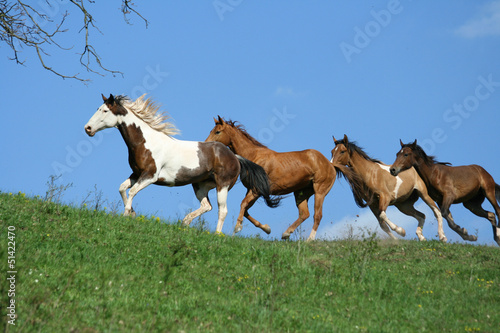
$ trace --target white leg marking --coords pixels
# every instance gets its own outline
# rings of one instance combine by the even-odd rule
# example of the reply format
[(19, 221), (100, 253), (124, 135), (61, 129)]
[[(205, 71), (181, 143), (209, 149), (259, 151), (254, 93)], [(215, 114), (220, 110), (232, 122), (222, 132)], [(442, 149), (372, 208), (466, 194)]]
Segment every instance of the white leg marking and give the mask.
[(200, 202), (200, 207), (196, 210), (186, 215), (183, 220), (183, 225), (185, 225), (189, 226), (192, 221), (192, 220), (205, 213), (211, 210), (213, 208), (212, 207), (207, 197), (204, 197)]
[(316, 230), (312, 230), (307, 240), (307, 241), (311, 241), (316, 239), (315, 238), (317, 232)]
[(405, 237), (406, 233), (404, 229), (396, 225), (389, 220), (387, 216), (385, 211), (383, 211), (382, 213), (381, 211), (380, 217), (390, 228), (403, 237)]
[(216, 232), (221, 233), (225, 218), (226, 218), (227, 214), (227, 203), (228, 187), (224, 187), (219, 191), (217, 192), (218, 210), (218, 221), (217, 225)]

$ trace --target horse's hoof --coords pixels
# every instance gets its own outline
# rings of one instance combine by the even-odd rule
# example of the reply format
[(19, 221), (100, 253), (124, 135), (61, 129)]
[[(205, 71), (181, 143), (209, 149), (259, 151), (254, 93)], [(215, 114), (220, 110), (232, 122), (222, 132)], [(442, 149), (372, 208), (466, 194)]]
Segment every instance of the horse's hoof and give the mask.
[(447, 243), (448, 241), (446, 236), (442, 236), (444, 237), (440, 238), (440, 241), (444, 243)]
[[(265, 234), (269, 234), (271, 233), (271, 229), (269, 225), (265, 224), (267, 225), (263, 225), (262, 228), (263, 231), (267, 233)], [(289, 238), (289, 235), (288, 236)]]
[(403, 228), (399, 227), (395, 230), (400, 236), (404, 237), (406, 236), (406, 232)]
[(286, 232), (282, 234), (282, 240), (287, 240), (289, 239), (291, 234), (287, 232)]
[(477, 241), (477, 236), (473, 235), (469, 235), (468, 238), (469, 241)]
[(235, 234), (240, 232), (242, 230), (242, 226), (240, 225), (236, 225), (234, 229), (234, 232)]

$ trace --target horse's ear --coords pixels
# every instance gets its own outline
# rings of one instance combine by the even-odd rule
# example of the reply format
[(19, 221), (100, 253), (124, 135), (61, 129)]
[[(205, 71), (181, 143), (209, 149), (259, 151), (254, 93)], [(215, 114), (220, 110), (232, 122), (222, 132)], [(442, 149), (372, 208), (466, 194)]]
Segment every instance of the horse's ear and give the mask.
[(417, 140), (415, 138), (415, 141), (411, 144), (412, 148), (416, 148), (417, 144)]
[(404, 145), (404, 144), (400, 138), (400, 144), (402, 148)]
[(106, 102), (107, 98), (102, 94), (101, 93), (103, 101)]
[(337, 141), (333, 135), (332, 136), (334, 143), (336, 143), (336, 141)]
[(218, 122), (215, 122), (221, 125), (225, 124), (224, 123), (224, 120), (219, 116), (221, 115), (218, 115)]
[(347, 135), (345, 134), (344, 133), (344, 138), (343, 139), (346, 144), (349, 142), (348, 139)]
[(108, 103), (110, 104), (114, 104), (115, 99), (113, 95), (111, 93), (110, 96), (108, 99)]

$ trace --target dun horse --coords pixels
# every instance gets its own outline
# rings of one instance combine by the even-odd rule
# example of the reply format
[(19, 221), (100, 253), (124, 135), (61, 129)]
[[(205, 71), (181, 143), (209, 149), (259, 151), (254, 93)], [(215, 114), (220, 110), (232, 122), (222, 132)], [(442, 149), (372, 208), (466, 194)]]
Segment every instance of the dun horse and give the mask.
[(446, 163), (437, 162), (433, 156), (428, 156), (415, 140), (413, 143), (403, 144), (400, 140), (401, 150), (397, 153), (397, 157), (391, 168), (391, 174), (396, 176), (408, 168), (414, 167), (426, 184), (430, 195), (437, 203), (441, 209), (441, 213), (446, 219), (450, 227), (465, 240), (476, 241), (477, 237), (473, 235), (469, 235), (466, 229), (456, 225), (449, 209), (452, 204), (461, 203), (475, 215), (488, 219), (492, 226), (494, 239), (500, 246), (500, 220), (498, 227), (496, 221), (495, 214), (481, 208), (485, 198), (492, 204), (498, 219), (500, 215), (500, 206), (496, 200), (500, 201), (500, 187), (489, 173), (480, 166), (476, 165), (460, 166), (453, 167)]
[(355, 142), (350, 142), (345, 134), (343, 139), (338, 141), (334, 137), (335, 147), (332, 151), (332, 162), (338, 171), (346, 177), (351, 186), (356, 203), (361, 207), (368, 206), (376, 217), (382, 229), (392, 238), (396, 238), (391, 232), (387, 225), (401, 236), (405, 236), (405, 230), (391, 222), (386, 215), (388, 205), (394, 205), (404, 214), (414, 217), (418, 222), (416, 233), (420, 241), (425, 241), (422, 231), (425, 221), (425, 215), (413, 207), (419, 196), (433, 211), (438, 222), (438, 234), (441, 241), (447, 240), (442, 227), (442, 218), (438, 208), (427, 192), (424, 182), (413, 168), (404, 171), (396, 178), (391, 176), (388, 165), (369, 157)]
[[(218, 141), (229, 147), (233, 152), (246, 158), (262, 166), (268, 175), (271, 183), (271, 194), (280, 195), (294, 193), (296, 205), (299, 211), (299, 217), (282, 235), (282, 239), (288, 239), (293, 231), (305, 220), (309, 217), (308, 201), (311, 196), (315, 194), (314, 209), (314, 226), (307, 240), (314, 240), (319, 225), (322, 218), (322, 210), (324, 199), (333, 185), (336, 177), (335, 170), (326, 158), (318, 151), (311, 149), (301, 151), (285, 152), (281, 153), (273, 151), (260, 143), (247, 133), (242, 126), (232, 121), (225, 121), (219, 116), (215, 121), (215, 126), (210, 133), (206, 141)], [(269, 234), (271, 230), (268, 224), (263, 225), (258, 221), (249, 215), (248, 211), (258, 198), (259, 195), (252, 190), (249, 190), (242, 202), (235, 229), (235, 233), (242, 229), (243, 216), (251, 221), (254, 225)]]
[[(227, 212), (227, 195), (241, 173), (240, 177), (243, 184), (265, 198), (267, 203), (276, 204), (269, 197), (270, 188), (267, 176), (261, 167), (241, 157), (235, 155), (220, 143), (209, 143), (177, 140), (171, 136), (179, 132), (168, 120), (167, 116), (158, 112), (159, 107), (150, 99), (144, 99), (144, 95), (133, 101), (124, 96), (111, 96), (107, 98), (102, 94), (103, 103), (85, 126), (86, 133), (90, 136), (103, 129), (113, 127), (118, 128), (128, 148), (130, 166), (133, 171), (129, 178), (122, 183), (119, 189), (125, 208), (124, 215), (134, 214), (132, 203), (134, 196), (141, 190), (151, 184), (170, 186), (180, 186), (191, 184), (200, 203), (200, 208), (186, 215), (182, 222), (188, 226), (193, 219), (212, 209), (208, 196), (208, 192), (215, 187), (217, 191), (218, 215), (217, 232), (221, 232)], [(126, 191), (130, 188), (128, 198)]]

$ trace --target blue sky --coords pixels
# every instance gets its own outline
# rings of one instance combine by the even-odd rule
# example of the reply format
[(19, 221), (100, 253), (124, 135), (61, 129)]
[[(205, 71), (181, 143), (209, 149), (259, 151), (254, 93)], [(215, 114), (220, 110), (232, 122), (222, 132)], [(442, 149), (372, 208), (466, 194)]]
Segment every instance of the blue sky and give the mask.
[[(79, 32), (81, 19), (75, 12), (66, 20), (68, 31), (59, 40), (64, 47), (75, 46), (68, 52), (49, 49), (48, 65), (70, 74), (78, 73), (93, 80), (87, 85), (74, 80), (63, 80), (40, 67), (34, 53), (27, 49), (20, 56), (27, 61), (23, 67), (7, 59), (12, 56), (10, 49), (2, 46), (0, 53), (3, 78), (1, 83), (3, 129), (0, 133), (0, 147), (2, 154), (0, 189), (4, 192), (23, 192), (30, 195), (45, 195), (49, 175), (62, 174), (59, 184), (73, 183), (73, 187), (66, 191), (64, 200), (78, 205), (95, 186), (102, 191), (108, 206), (119, 201), (118, 187), (130, 174), (126, 147), (116, 129), (108, 129), (92, 138), (86, 136), (82, 128), (102, 102), (100, 94), (123, 94), (135, 97), (145, 92), (163, 105), (181, 131), (179, 139), (204, 141), (217, 115), (241, 122), (255, 138), (279, 152), (315, 148), (329, 159), (333, 135), (340, 137), (346, 134), (364, 148), (368, 154), (389, 164), (393, 162), (401, 139), (405, 142), (417, 139), (428, 152), (455, 165), (480, 164), (499, 182), (500, 66), (500, 1), (465, 1), (441, 2), (399, 0), (362, 2), (346, 1), (253, 1), (223, 0), (198, 2), (137, 2), (139, 11), (150, 23), (147, 29), (141, 19), (131, 16), (131, 26), (123, 22), (119, 1), (101, 2), (88, 6), (102, 34), (94, 32), (90, 36), (106, 67), (124, 72), (124, 77), (108, 75), (103, 77), (87, 72), (78, 65), (78, 55), (84, 35)], [(326, 200), (318, 237), (329, 239), (347, 236), (350, 224), (357, 234), (360, 228), (381, 229), (370, 211), (357, 208), (345, 180), (337, 180)], [(173, 188), (150, 186), (135, 196), (134, 207), (140, 213), (169, 218), (183, 217), (187, 210), (198, 208), (191, 186)], [(252, 215), (273, 229), (269, 237), (245, 220), (242, 235), (258, 234), (267, 239), (277, 238), (298, 217), (293, 197), (286, 197), (279, 208), (272, 210), (259, 201), (251, 210)], [(490, 224), (455, 204), (451, 209), (457, 223), (478, 235), (480, 244), (493, 244)], [(239, 183), (229, 194), (229, 212), (223, 231), (231, 235), (245, 190)], [(389, 208), (388, 218), (406, 229), (408, 238), (415, 238), (416, 222)], [(428, 217), (423, 234), (429, 239), (437, 239), (437, 225), (431, 211), (419, 201), (418, 205)], [(48, 14), (56, 20), (72, 5), (51, 0), (53, 7)], [(295, 234), (307, 237), (313, 224), (310, 217)], [(211, 230), (215, 230), (217, 211), (205, 214)], [(444, 230), (449, 240), (458, 241), (456, 234), (446, 224)], [(35, 2), (44, 11), (44, 1)], [(210, 201), (216, 202), (213, 192)]]

